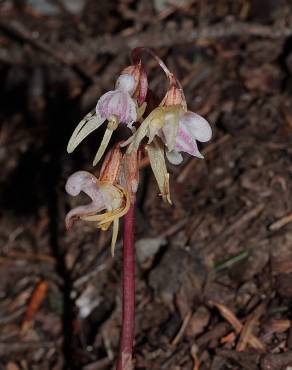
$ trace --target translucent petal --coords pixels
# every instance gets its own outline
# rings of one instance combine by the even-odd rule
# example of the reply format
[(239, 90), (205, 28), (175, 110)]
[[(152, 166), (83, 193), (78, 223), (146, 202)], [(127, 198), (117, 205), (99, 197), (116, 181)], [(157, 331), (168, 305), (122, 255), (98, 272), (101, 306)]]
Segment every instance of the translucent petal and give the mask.
[(96, 110), (96, 114), (106, 119), (108, 119), (114, 115), (118, 117), (119, 122), (127, 124), (131, 124), (136, 121), (137, 117), (136, 103), (135, 102), (128, 92), (117, 89), (117, 90), (110, 91), (101, 96), (97, 103)]
[(99, 212), (107, 208), (106, 200), (104, 196), (103, 192), (99, 185), (99, 183), (95, 176), (85, 171), (78, 171), (69, 177), (66, 184), (66, 190), (71, 196), (76, 196), (82, 191), (90, 197), (92, 201), (88, 204), (79, 206), (72, 209), (66, 216), (66, 227), (70, 228), (76, 219), (81, 218), (84, 216), (94, 215)]
[(141, 120), (145, 112), (147, 105), (146, 101), (145, 103), (144, 101), (143, 103), (139, 108), (138, 106), (137, 113), (137, 121)]
[(184, 126), (187, 129), (193, 140), (197, 140), (201, 142), (206, 142), (210, 140), (212, 136), (212, 130), (207, 120), (204, 119), (204, 118), (197, 114), (193, 112), (188, 111), (180, 114), (180, 125)]
[(113, 133), (113, 130), (107, 128), (104, 134), (102, 141), (96, 154), (93, 163), (93, 167), (94, 165), (95, 167), (102, 157), (108, 145), (110, 140)]
[(135, 87), (135, 79), (132, 75), (128, 74), (123, 74), (118, 77), (118, 78), (115, 85), (116, 89), (118, 89), (127, 92), (132, 95), (134, 91)]
[(170, 111), (165, 113), (164, 118), (165, 123), (164, 124), (162, 130), (165, 138), (165, 142), (167, 146), (169, 151), (171, 151), (174, 149), (179, 125), (179, 111), (175, 110), (174, 111)]
[(115, 219), (113, 222), (112, 240), (111, 243), (111, 251), (112, 257), (114, 257), (115, 247), (118, 235), (119, 227), (119, 219)]
[(67, 151), (68, 153), (72, 153), (79, 144), (92, 132), (101, 126), (105, 120), (105, 118), (103, 118), (96, 116), (94, 111), (92, 111), (86, 115), (80, 122), (75, 129), (71, 137), (67, 146)]
[(163, 125), (164, 121), (163, 122), (164, 113), (163, 108), (159, 107), (158, 107), (151, 112), (141, 124), (134, 135), (133, 136), (132, 142), (130, 146), (129, 147), (128, 152), (130, 153), (134, 150), (138, 150), (140, 144), (145, 137), (148, 136), (149, 140), (149, 144), (153, 139), (155, 135), (156, 135)]
[(167, 171), (164, 154), (164, 147), (162, 143), (159, 139), (155, 139), (151, 144), (147, 145), (147, 151), (150, 162), (151, 167), (155, 177), (161, 194), (164, 201), (168, 201), (171, 204), (169, 185), (169, 175)]
[(133, 135), (132, 137), (132, 141), (128, 148), (128, 152), (130, 153), (134, 150), (138, 150), (139, 147), (141, 142), (147, 134), (149, 129), (149, 122), (146, 118), (142, 123), (138, 129)]
[(178, 152), (174, 150), (172, 151), (166, 151), (166, 156), (169, 162), (174, 165), (178, 165), (182, 163), (183, 159), (182, 155)]
[(179, 132), (176, 141), (175, 150), (179, 152), (185, 152), (193, 156), (203, 159), (204, 157), (200, 152), (198, 148), (197, 142), (194, 140), (188, 135), (189, 136), (182, 135), (182, 132), (179, 128)]

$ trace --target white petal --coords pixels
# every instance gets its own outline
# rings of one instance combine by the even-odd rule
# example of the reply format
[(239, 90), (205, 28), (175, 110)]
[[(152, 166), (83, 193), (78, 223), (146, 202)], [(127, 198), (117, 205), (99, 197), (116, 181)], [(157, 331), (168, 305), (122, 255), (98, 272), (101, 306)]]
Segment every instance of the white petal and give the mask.
[(182, 155), (178, 152), (174, 150), (170, 151), (166, 151), (166, 156), (169, 162), (174, 165), (178, 165), (182, 163), (183, 159)]
[(170, 151), (174, 150), (176, 138), (178, 132), (179, 122), (179, 116), (178, 111), (174, 111), (172, 112), (166, 112), (164, 116), (165, 123), (162, 128), (163, 133), (165, 138), (165, 143)]
[(132, 95), (134, 91), (135, 85), (135, 78), (131, 75), (127, 74), (123, 74), (121, 75), (120, 75), (116, 82), (116, 86), (115, 87), (120, 90), (125, 91)]
[(105, 120), (104, 118), (98, 117), (92, 112), (90, 112), (82, 119), (75, 129), (71, 137), (67, 146), (67, 151), (68, 153), (72, 153), (77, 146), (92, 132), (101, 126)]
[(202, 142), (206, 142), (210, 140), (212, 136), (212, 131), (210, 126), (208, 122), (204, 118), (197, 114), (189, 111), (185, 113), (181, 113), (180, 118), (180, 123), (183, 127), (184, 125), (190, 133), (193, 139)]

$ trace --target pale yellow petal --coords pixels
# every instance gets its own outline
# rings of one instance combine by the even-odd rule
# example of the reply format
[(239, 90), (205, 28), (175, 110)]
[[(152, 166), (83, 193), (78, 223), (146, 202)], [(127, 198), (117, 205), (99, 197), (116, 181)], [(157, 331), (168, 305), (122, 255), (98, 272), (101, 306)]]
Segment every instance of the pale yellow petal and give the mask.
[(151, 143), (156, 135), (158, 135), (164, 124), (163, 117), (163, 116), (159, 117), (155, 117), (154, 119), (152, 119), (149, 125), (148, 143), (149, 144)]
[(157, 182), (160, 191), (164, 201), (167, 201), (171, 204), (169, 184), (169, 175), (167, 171), (165, 160), (164, 151), (164, 147), (162, 143), (159, 139), (155, 139), (151, 144), (147, 145), (147, 149), (148, 155), (150, 162), (151, 167)]
[(149, 129), (149, 122), (146, 118), (146, 120), (144, 120), (140, 126), (134, 134), (132, 138), (132, 141), (128, 148), (128, 152), (130, 153), (134, 150), (137, 150), (139, 147), (141, 142), (147, 134)]
[(125, 194), (126, 200), (125, 206), (111, 212), (106, 213), (105, 215), (106, 215), (104, 219), (98, 223), (100, 224), (98, 225), (103, 225), (104, 223), (112, 221), (115, 219), (123, 217), (128, 211), (130, 207), (130, 198), (128, 194)]
[(104, 134), (102, 141), (94, 159), (93, 164), (93, 166), (97, 165), (98, 161), (99, 162), (103, 155), (108, 145), (112, 135), (113, 131), (113, 130), (107, 128)]
[(147, 105), (147, 104), (145, 101), (139, 108), (138, 106), (137, 113), (137, 121), (140, 121), (142, 119), (146, 109)]
[(125, 198), (125, 204), (122, 206), (112, 211), (109, 211), (101, 214), (85, 216), (81, 217), (82, 220), (92, 222), (98, 222), (98, 227), (102, 228), (105, 224), (113, 222), (116, 219), (123, 217), (128, 211), (130, 207), (130, 198), (128, 194), (120, 189), (119, 190), (121, 191), (121, 195)]
[(111, 243), (111, 251), (112, 257), (114, 257), (115, 247), (118, 235), (119, 227), (119, 219), (115, 219), (113, 222), (112, 240)]
[(95, 113), (95, 109), (94, 109), (85, 116), (79, 123), (75, 129), (71, 137), (67, 146), (67, 151), (68, 153), (72, 153), (77, 146), (92, 132), (101, 126), (105, 120), (105, 118), (97, 117)]
[(105, 219), (103, 218), (105, 218), (107, 214), (112, 214), (112, 212), (108, 212), (104, 213), (96, 215), (83, 216), (79, 218), (85, 221), (94, 222), (99, 222), (103, 220)]
[(174, 110), (166, 112), (165, 113), (164, 118), (163, 133), (165, 137), (166, 144), (168, 148), (169, 152), (170, 151), (174, 150), (178, 131), (179, 123), (179, 112), (176, 108)]

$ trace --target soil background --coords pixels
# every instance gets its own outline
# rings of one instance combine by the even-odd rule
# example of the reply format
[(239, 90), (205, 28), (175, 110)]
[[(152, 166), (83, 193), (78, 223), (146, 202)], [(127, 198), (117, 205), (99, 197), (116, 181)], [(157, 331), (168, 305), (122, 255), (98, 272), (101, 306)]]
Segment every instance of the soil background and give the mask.
[[(139, 46), (152, 47), (182, 82), (190, 109), (206, 117), (215, 131), (211, 142), (202, 148), (206, 160), (185, 157), (180, 167), (170, 166), (173, 207), (163, 203), (149, 167), (142, 168), (136, 211), (137, 295), (135, 369), (206, 370), (287, 370), (292, 368), (292, 328), (291, 323), (292, 267), (292, 5), (290, 0), (178, 0), (98, 0), (1, 0), (0, 6), (0, 368), (6, 370), (113, 369), (118, 347), (121, 310), (121, 244), (119, 240), (114, 260), (110, 255), (110, 233), (99, 232), (95, 227), (79, 221), (69, 233), (65, 231), (64, 216), (77, 203), (64, 190), (65, 179), (76, 170), (89, 170), (102, 132), (93, 133), (71, 156), (66, 153), (67, 141), (80, 119), (94, 107), (99, 96), (112, 88), (119, 73), (129, 62), (130, 49)], [(153, 88), (161, 98), (167, 86), (165, 78), (150, 58), (144, 60)]]

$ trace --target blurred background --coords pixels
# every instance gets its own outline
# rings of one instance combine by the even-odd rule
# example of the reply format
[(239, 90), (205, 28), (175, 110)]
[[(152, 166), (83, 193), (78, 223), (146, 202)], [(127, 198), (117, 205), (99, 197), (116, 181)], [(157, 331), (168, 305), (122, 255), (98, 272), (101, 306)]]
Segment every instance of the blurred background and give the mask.
[[(101, 132), (93, 133), (71, 156), (65, 152), (68, 139), (81, 118), (94, 107), (99, 96), (112, 88), (120, 71), (129, 64), (130, 49), (139, 46), (152, 47), (182, 82), (190, 109), (206, 117), (215, 131), (212, 141), (203, 148), (205, 161), (187, 157), (179, 167), (170, 166), (173, 207), (161, 202), (153, 175), (147, 167), (142, 170), (137, 207), (136, 241), (137, 259), (137, 300), (135, 362), (136, 369), (211, 370), (239, 369), (254, 370), (292, 369), (291, 301), (292, 295), (292, 134), (292, 5), (290, 0), (98, 0), (0, 0), (0, 7), (0, 370), (113, 369), (118, 346), (121, 310), (121, 242), (117, 246), (115, 259), (110, 258), (110, 233), (101, 233), (92, 226), (78, 221), (69, 233), (64, 228), (64, 215), (77, 203), (64, 192), (65, 179), (75, 170), (90, 170)], [(162, 97), (166, 87), (165, 78), (150, 58), (144, 57), (152, 88)]]

